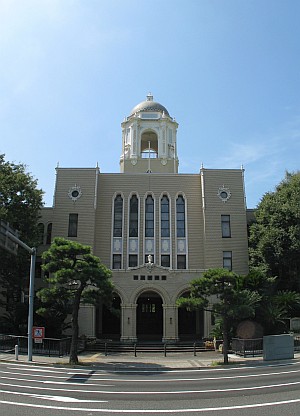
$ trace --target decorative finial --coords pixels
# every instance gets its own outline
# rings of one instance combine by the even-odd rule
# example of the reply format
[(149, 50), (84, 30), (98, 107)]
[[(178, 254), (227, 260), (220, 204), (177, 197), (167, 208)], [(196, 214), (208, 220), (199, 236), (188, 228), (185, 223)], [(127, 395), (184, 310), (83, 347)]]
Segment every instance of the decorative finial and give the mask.
[(153, 101), (153, 96), (151, 92), (149, 92), (147, 96), (147, 101)]
[(201, 164), (201, 169), (205, 168), (204, 167), (203, 161)]

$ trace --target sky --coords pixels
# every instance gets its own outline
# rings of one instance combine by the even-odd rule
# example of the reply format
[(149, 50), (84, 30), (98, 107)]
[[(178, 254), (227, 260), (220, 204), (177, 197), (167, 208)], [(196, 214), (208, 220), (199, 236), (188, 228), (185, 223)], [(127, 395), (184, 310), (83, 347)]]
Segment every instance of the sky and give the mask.
[(65, 167), (95, 167), (98, 161), (101, 173), (118, 172), (122, 146), (121, 123), (135, 105), (144, 100), (150, 91), (155, 100), (164, 105), (179, 124), (177, 139), (180, 173), (198, 173), (202, 163), (205, 168), (238, 169), (243, 165), (245, 172), (245, 187), (248, 208), (255, 208), (265, 193), (274, 190), (286, 173), (300, 170), (300, 0), (294, 0), (7, 0), (0, 0), (0, 154), (5, 154), (5, 161), (25, 164), (44, 192), (45, 206), (52, 206), (56, 166)]

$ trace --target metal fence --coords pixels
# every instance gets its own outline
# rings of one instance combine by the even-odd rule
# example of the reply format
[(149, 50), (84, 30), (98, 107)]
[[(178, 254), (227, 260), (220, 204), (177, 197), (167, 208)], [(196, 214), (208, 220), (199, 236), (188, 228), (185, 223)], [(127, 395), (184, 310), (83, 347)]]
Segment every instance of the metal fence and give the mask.
[(263, 338), (249, 339), (245, 339), (233, 338), (232, 340), (232, 344), (231, 348), (234, 353), (243, 357), (252, 356), (262, 355), (263, 353)]
[[(232, 345), (231, 349), (235, 354), (243, 356), (243, 357), (252, 356), (262, 355), (263, 353), (263, 338), (251, 339), (243, 339), (233, 338), (232, 341)], [(300, 352), (300, 335), (294, 335), (294, 351), (296, 352)]]
[[(38, 355), (56, 356), (61, 357), (69, 354), (71, 342), (71, 338), (55, 339), (57, 338), (44, 338), (41, 343), (37, 343), (33, 342), (33, 354)], [(0, 333), (0, 351), (5, 353), (13, 353), (16, 345), (18, 345), (19, 353), (28, 353), (28, 338), (24, 336), (6, 335)]]

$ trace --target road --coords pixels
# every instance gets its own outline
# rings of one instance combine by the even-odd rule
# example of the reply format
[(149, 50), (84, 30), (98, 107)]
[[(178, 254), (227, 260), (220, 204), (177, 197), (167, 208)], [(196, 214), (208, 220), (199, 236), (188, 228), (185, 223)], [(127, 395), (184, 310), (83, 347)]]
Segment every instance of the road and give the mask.
[(150, 371), (134, 371), (112, 372), (91, 367), (79, 369), (9, 363), (0, 363), (0, 414), (7, 416), (39, 416), (86, 415), (90, 416), (101, 415), (158, 415), (191, 416), (195, 415), (250, 416), (258, 415), (269, 416), (300, 416), (300, 363), (294, 362), (286, 365), (264, 365), (230, 368), (204, 368), (196, 370)]

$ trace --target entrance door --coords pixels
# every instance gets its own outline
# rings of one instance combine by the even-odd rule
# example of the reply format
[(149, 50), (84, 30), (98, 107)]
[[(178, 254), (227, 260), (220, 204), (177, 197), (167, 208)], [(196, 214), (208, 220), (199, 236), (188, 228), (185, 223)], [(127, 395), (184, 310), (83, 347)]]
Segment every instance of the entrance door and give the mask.
[[(203, 338), (204, 332), (204, 311), (202, 310), (191, 311), (183, 307), (178, 309), (178, 336), (181, 341), (195, 341)], [(186, 298), (189, 294), (187, 293), (182, 296)]]
[(138, 298), (137, 305), (137, 336), (138, 340), (158, 341), (162, 341), (163, 331), (163, 313), (162, 300), (160, 296), (154, 292), (145, 292)]

